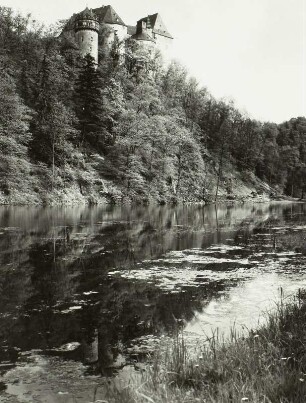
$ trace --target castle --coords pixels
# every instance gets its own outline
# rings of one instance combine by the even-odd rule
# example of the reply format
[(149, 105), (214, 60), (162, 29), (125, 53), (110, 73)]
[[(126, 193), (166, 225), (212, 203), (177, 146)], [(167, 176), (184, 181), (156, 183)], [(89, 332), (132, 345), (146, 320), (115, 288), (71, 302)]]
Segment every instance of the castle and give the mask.
[[(158, 13), (141, 18), (135, 26), (127, 26), (112, 7), (109, 5), (93, 9), (86, 8), (85, 10), (72, 16), (68, 21), (63, 32), (69, 32), (73, 34), (79, 46), (81, 56), (89, 54), (93, 57), (96, 63), (98, 63), (98, 57), (99, 47), (104, 46), (102, 47), (109, 50), (116, 37), (120, 43), (124, 44), (129, 40), (135, 40), (143, 47), (150, 49), (156, 48), (160, 50), (162, 54), (167, 55), (173, 38), (167, 29)], [(103, 33), (102, 27), (106, 27), (108, 32), (101, 42), (101, 36)]]

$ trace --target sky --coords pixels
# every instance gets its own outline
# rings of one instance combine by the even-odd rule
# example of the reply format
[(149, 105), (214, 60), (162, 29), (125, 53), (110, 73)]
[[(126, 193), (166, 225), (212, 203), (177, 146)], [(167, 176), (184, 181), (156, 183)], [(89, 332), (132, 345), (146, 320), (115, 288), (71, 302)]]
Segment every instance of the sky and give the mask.
[(94, 8), (110, 4), (127, 25), (135, 25), (137, 20), (149, 14), (160, 13), (165, 24), (174, 38), (172, 55), (180, 62), (186, 66), (191, 76), (195, 76), (200, 85), (206, 87), (214, 97), (233, 100), (238, 108), (247, 112), (251, 118), (279, 123), (293, 117), (306, 116), (306, 0), (105, 0), (54, 0), (50, 1), (38, 0), (0, 0), (0, 6), (7, 6), (24, 13), (30, 12), (37, 20), (50, 24), (54, 23), (58, 20), (68, 18), (74, 13), (82, 11), (85, 7)]

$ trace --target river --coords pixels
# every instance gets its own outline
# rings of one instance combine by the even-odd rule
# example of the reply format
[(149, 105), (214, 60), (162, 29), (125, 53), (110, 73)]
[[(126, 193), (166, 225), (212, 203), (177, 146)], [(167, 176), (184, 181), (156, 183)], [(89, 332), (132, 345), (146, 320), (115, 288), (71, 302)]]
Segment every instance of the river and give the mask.
[(246, 204), (227, 206), (150, 206), (44, 207), (0, 207), (0, 402), (89, 402), (98, 399), (108, 377), (122, 377), (139, 366), (164, 338), (170, 338), (180, 329), (190, 343), (203, 341), (217, 331), (226, 336), (234, 325), (239, 332), (257, 326), (265, 321), (265, 313), (274, 308), (282, 293), (291, 294), (306, 286), (306, 204), (276, 203), (266, 204)]

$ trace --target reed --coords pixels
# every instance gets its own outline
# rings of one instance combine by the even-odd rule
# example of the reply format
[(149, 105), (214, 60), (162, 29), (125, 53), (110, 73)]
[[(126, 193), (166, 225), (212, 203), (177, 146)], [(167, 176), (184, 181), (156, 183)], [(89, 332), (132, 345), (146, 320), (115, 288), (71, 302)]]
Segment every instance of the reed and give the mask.
[(115, 389), (110, 387), (105, 397), (107, 402), (165, 403), (194, 402), (235, 403), (240, 402), (265, 403), (304, 403), (306, 399), (306, 292), (301, 290), (296, 297), (287, 298), (283, 296), (273, 312), (268, 314), (266, 324), (255, 331), (251, 329), (246, 336), (240, 336), (234, 328), (227, 339), (223, 339), (217, 333), (198, 348), (197, 355), (192, 354), (187, 346), (183, 334), (179, 332), (171, 345), (164, 352), (163, 348), (155, 353), (152, 362), (142, 374), (135, 374), (126, 385)]

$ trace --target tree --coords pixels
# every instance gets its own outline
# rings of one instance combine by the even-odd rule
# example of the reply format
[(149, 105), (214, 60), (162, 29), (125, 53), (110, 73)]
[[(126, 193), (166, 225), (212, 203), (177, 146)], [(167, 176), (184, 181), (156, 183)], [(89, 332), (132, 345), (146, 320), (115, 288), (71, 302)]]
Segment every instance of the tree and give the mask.
[(52, 167), (53, 177), (54, 184), (55, 166), (63, 167), (72, 152), (73, 146), (73, 139), (76, 137), (77, 133), (74, 127), (74, 122), (75, 118), (72, 111), (65, 105), (63, 101), (67, 101), (68, 94), (67, 89), (62, 89), (62, 87), (67, 88), (66, 83), (66, 78), (61, 68), (62, 60), (51, 54), (50, 56), (45, 55), (41, 65), (39, 85), (37, 88), (37, 99), (35, 105), (35, 113), (31, 125), (31, 130), (33, 134), (33, 138), (31, 144), (31, 155), (33, 159), (40, 161)]
[(111, 141), (111, 136), (107, 129), (105, 124), (103, 110), (104, 111), (102, 86), (100, 74), (95, 65), (94, 59), (88, 54), (84, 59), (83, 65), (76, 83), (75, 93), (76, 113), (78, 120), (78, 128), (81, 134), (80, 145), (86, 144), (100, 152), (105, 153), (107, 147)]
[(257, 162), (255, 169), (256, 174), (262, 179), (267, 181), (271, 185), (278, 183), (280, 179), (279, 174), (278, 168), (280, 164), (280, 158), (278, 144), (277, 145), (278, 130), (277, 125), (269, 123), (265, 123), (262, 128), (262, 135), (261, 146), (258, 153)]
[(28, 156), (28, 145), (31, 138), (29, 130), (30, 111), (23, 103), (17, 93), (14, 81), (7, 73), (0, 71), (0, 85), (1, 89), (0, 94), (0, 169), (1, 173), (0, 182), (0, 190), (8, 195), (12, 189), (22, 189), (25, 175), (29, 175), (30, 167)]
[(218, 146), (217, 150), (218, 150), (217, 154), (218, 158), (217, 163), (217, 180), (215, 196), (215, 201), (217, 201), (219, 189), (220, 182), (224, 167), (223, 168), (224, 162), (225, 158), (226, 160), (228, 150), (229, 148), (229, 142), (231, 131), (232, 130), (230, 121), (227, 119), (225, 119), (222, 124), (218, 133)]

